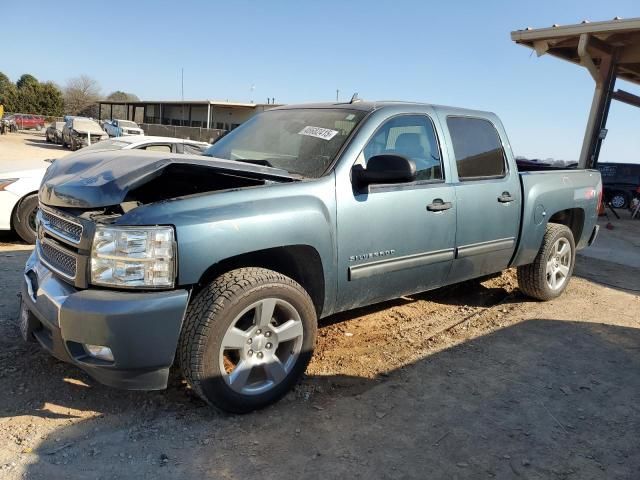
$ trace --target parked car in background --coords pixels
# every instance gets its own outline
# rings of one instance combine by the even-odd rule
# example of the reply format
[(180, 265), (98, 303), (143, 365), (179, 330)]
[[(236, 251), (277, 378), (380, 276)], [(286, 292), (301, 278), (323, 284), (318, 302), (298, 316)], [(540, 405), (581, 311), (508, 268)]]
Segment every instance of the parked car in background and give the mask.
[(25, 339), (37, 341), (58, 358), (78, 366), (100, 382), (119, 388), (156, 390), (166, 387), (171, 367), (176, 361), (194, 392), (208, 402), (232, 412), (250, 412), (281, 399), (302, 376), (313, 354), (319, 317), (492, 274), (516, 266), (520, 291), (537, 300), (550, 300), (561, 295), (571, 280), (576, 251), (590, 245), (596, 237), (601, 181), (598, 170), (564, 169), (537, 172), (517, 167), (505, 130), (496, 115), (479, 111), (411, 103), (361, 102), (279, 107), (259, 113), (207, 149), (204, 156), (96, 150), (83, 152), (81, 161), (56, 160), (45, 175), (39, 192), (41, 221), (36, 247), (26, 264), (22, 288), (21, 331)]
[(46, 142), (50, 143), (63, 144), (62, 138), (65, 122), (58, 121), (60, 122), (54, 122), (47, 128), (45, 132), (45, 136)]
[(14, 119), (18, 129), (25, 130), (30, 129), (34, 129), (38, 131), (44, 129), (45, 125), (44, 117), (39, 115), (21, 114), (14, 114)]
[(12, 230), (27, 243), (35, 244), (35, 220), (38, 207), (38, 199), (37, 192), (49, 163), (43, 160), (40, 167), (27, 169), (11, 169), (11, 167), (5, 167), (0, 170), (0, 230)]
[(108, 136), (96, 121), (88, 118), (78, 117), (74, 117), (67, 120), (63, 128), (63, 134), (62, 143), (63, 147), (68, 147), (73, 151), (86, 146), (91, 145), (100, 141), (108, 139)]
[(127, 120), (113, 119), (115, 120), (108, 120), (104, 121), (103, 126), (104, 129), (110, 137), (118, 137), (132, 135), (144, 135), (144, 131), (139, 127), (137, 123)]
[[(6, 169), (0, 172), (0, 230), (13, 230), (27, 243), (35, 243), (36, 232), (35, 227), (35, 217), (38, 206), (37, 192), (49, 163), (44, 160), (41, 167), (24, 170), (18, 170)], [(138, 136), (125, 137), (104, 140), (86, 147), (77, 152), (66, 155), (65, 159), (81, 158), (87, 153), (99, 150), (142, 150), (168, 153), (173, 154), (201, 154), (209, 147), (207, 143), (168, 137)]]
[(2, 121), (2, 126), (4, 130), (4, 133), (15, 132), (18, 130), (17, 124), (16, 124), (14, 115), (6, 114), (2, 117), (1, 123)]
[(610, 202), (614, 208), (626, 209), (630, 206), (640, 184), (640, 164), (628, 163), (599, 163), (598, 166), (602, 176), (605, 201)]
[(102, 141), (84, 149), (82, 151), (91, 150), (141, 150), (183, 154), (195, 154), (200, 155), (211, 145), (207, 143), (170, 137), (154, 136), (126, 136), (124, 137), (112, 138)]

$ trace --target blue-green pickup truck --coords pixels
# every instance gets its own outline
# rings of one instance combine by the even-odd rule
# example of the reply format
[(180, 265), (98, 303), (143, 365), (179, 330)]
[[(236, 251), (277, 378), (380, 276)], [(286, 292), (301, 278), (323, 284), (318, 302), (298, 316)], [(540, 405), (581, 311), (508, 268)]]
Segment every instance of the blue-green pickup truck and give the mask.
[(55, 356), (80, 367), (103, 384), (130, 389), (165, 389), (169, 370), (177, 360), (188, 383), (206, 401), (228, 411), (245, 412), (266, 406), (283, 396), (303, 374), (314, 349), (318, 319), (346, 310), (487, 275), (516, 266), (521, 292), (540, 300), (554, 299), (564, 291), (572, 275), (576, 251), (592, 243), (597, 235), (597, 208), (602, 188), (598, 170), (519, 171), (501, 121), (492, 113), (414, 103), (388, 102), (354, 102), (343, 104), (315, 104), (275, 108), (256, 116), (211, 146), (203, 156), (127, 151), (92, 151), (70, 160), (59, 159), (50, 166), (39, 189), (38, 240), (25, 268), (20, 324), (25, 339), (37, 341)]

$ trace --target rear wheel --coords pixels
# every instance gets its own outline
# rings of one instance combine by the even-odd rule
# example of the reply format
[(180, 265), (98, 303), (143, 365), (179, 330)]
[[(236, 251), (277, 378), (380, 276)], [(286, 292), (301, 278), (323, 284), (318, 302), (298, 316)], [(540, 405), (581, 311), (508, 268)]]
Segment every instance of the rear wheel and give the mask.
[(317, 317), (314, 306), (307, 292), (295, 281), (277, 272), (260, 268), (240, 268), (220, 276), (196, 295), (188, 309), (178, 348), (181, 367), (186, 380), (200, 397), (226, 411), (245, 413), (264, 407), (278, 400), (292, 388), (304, 372), (311, 358), (315, 342)]
[(524, 266), (518, 267), (517, 272), (519, 288), (527, 296), (540, 300), (550, 300), (561, 295), (567, 287), (573, 272), (575, 257), (575, 244), (573, 235), (570, 229), (564, 225), (551, 223), (547, 225), (541, 247), (533, 263)]
[(31, 244), (35, 244), (36, 238), (36, 228), (35, 221), (38, 208), (38, 199), (37, 194), (31, 194), (21, 200), (15, 209), (12, 219), (12, 225), (17, 234), (26, 242)]

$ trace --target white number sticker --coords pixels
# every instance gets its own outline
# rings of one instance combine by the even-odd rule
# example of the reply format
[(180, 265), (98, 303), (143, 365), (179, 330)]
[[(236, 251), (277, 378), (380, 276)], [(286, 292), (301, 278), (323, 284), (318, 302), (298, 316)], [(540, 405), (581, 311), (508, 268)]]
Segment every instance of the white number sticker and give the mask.
[(330, 129), (319, 127), (309, 126), (305, 126), (298, 134), (320, 138), (326, 140), (330, 140), (340, 132)]

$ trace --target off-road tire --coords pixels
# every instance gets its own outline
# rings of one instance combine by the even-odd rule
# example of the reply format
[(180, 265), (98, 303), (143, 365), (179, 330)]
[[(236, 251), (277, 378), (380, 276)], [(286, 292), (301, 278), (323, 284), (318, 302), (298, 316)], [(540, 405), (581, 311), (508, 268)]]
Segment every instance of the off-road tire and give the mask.
[(21, 239), (30, 244), (35, 244), (36, 238), (36, 232), (30, 224), (30, 217), (38, 209), (38, 198), (37, 194), (31, 194), (20, 200), (13, 213), (12, 218), (12, 224), (15, 231)]
[[(517, 272), (518, 283), (520, 291), (526, 295), (537, 300), (546, 301), (556, 298), (562, 294), (568, 285), (572, 275), (575, 263), (575, 241), (571, 230), (566, 226), (561, 224), (549, 223), (546, 228), (541, 247), (533, 263), (518, 267)], [(566, 280), (560, 288), (552, 291), (547, 282), (546, 264), (551, 255), (551, 251), (556, 242), (563, 237), (567, 239), (571, 247), (571, 262)]]
[[(303, 374), (312, 356), (316, 338), (317, 316), (312, 300), (306, 291), (294, 280), (277, 272), (262, 268), (240, 268), (223, 274), (207, 285), (192, 299), (188, 307), (177, 350), (179, 361), (184, 377), (195, 393), (208, 403), (226, 411), (237, 413), (247, 413), (264, 407), (277, 401), (291, 389)], [(219, 357), (222, 339), (229, 326), (243, 309), (262, 298), (276, 297), (290, 303), (299, 313), (303, 326), (303, 340), (302, 349), (291, 371), (281, 382), (266, 392), (256, 395), (244, 395), (231, 389), (221, 375)]]

